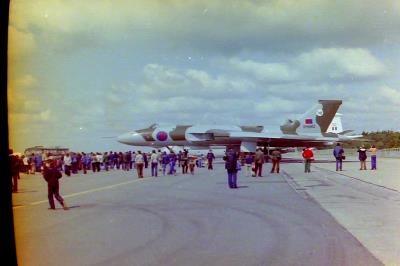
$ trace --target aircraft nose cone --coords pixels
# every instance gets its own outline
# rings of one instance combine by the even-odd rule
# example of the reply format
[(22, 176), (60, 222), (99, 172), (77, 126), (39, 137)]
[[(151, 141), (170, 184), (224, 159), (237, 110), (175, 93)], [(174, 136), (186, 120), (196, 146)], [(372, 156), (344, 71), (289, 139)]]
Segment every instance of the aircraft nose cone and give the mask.
[(125, 133), (123, 134), (122, 134), (117, 137), (117, 141), (121, 143), (128, 144), (131, 142), (131, 134), (129, 133)]
[(117, 137), (117, 141), (124, 144), (133, 145), (140, 145), (144, 140), (140, 134), (136, 132), (133, 132), (129, 133), (125, 133)]

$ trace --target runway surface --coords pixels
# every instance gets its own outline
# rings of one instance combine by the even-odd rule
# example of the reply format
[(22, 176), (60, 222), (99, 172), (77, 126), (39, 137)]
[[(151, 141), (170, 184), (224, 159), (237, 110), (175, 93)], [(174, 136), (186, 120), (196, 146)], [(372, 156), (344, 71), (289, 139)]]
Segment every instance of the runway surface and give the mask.
[[(312, 197), (307, 197), (290, 177), (289, 170), (296, 174), (301, 164), (286, 164), (284, 174), (265, 174), (262, 178), (245, 177), (244, 172), (239, 175), (239, 189), (228, 189), (226, 173), (221, 163), (212, 171), (202, 168), (193, 175), (162, 176), (137, 179), (136, 172), (111, 171), (85, 175), (81, 174), (61, 178), (61, 193), (72, 208), (67, 212), (60, 208), (55, 211), (48, 210), (46, 183), (39, 174), (21, 177), (21, 193), (14, 195), (14, 216), (16, 227), (17, 253), (19, 265), (384, 265)], [(268, 163), (264, 172), (270, 169)]]

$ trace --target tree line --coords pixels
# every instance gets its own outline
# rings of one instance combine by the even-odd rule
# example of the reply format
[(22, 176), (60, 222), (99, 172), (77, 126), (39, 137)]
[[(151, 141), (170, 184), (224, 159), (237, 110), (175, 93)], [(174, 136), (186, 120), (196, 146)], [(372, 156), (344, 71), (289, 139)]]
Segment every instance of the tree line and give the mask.
[(361, 144), (365, 146), (367, 148), (372, 147), (370, 146), (375, 145), (375, 147), (379, 149), (396, 148), (400, 148), (400, 132), (396, 131), (389, 130), (385, 130), (383, 131), (368, 132), (364, 131), (362, 133), (363, 137), (361, 140), (357, 141), (352, 141), (354, 142), (344, 144), (344, 147), (349, 148), (355, 148), (359, 146)]

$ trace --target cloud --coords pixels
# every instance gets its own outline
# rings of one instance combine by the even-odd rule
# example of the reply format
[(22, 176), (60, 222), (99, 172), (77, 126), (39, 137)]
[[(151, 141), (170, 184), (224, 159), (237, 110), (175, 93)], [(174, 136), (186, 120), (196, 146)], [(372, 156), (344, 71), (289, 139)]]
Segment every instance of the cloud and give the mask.
[(386, 71), (385, 65), (372, 55), (368, 50), (359, 48), (355, 49), (337, 48), (324, 49), (320, 48), (307, 53), (303, 53), (297, 57), (294, 61), (298, 68), (300, 67), (303, 73), (309, 73), (314, 79), (327, 80), (340, 80), (359, 79), (378, 78), (383, 76)]
[(257, 62), (250, 60), (242, 60), (235, 58), (233, 58), (228, 61), (234, 69), (241, 71), (248, 74), (253, 74), (257, 79), (265, 81), (274, 82), (281, 82), (290, 81), (294, 80), (298, 78), (298, 73), (287, 65), (283, 63), (263, 63)]
[(262, 62), (258, 62), (251, 60), (241, 60), (237, 58), (230, 59), (227, 63), (234, 69), (247, 75), (253, 75), (257, 80), (273, 83), (302, 82), (328, 82), (337, 81), (341, 82), (369, 80), (382, 78), (387, 73), (387, 69), (381, 61), (371, 54), (369, 50), (358, 48), (353, 49), (347, 48), (319, 48), (311, 51), (302, 53), (292, 58), (286, 59), (280, 59), (283, 61), (276, 63)]
[(396, 43), (399, 39), (400, 24), (399, 7), (397, 1), (385, 0), (377, 2), (372, 0), (343, 2), (324, 0), (308, 0), (300, 1), (292, 0), (262, 1), (189, 1), (174, 0), (168, 1), (159, 0), (137, 1), (124, 0), (117, 3), (108, 0), (98, 1), (39, 1), (26, 1), (14, 1), (11, 6), (11, 24), (19, 29), (36, 34), (50, 43), (54, 44), (53, 48), (65, 45), (78, 49), (92, 45), (103, 45), (109, 42), (114, 44), (123, 40), (128, 40), (134, 45), (150, 46), (161, 39), (165, 47), (191, 47), (204, 51), (216, 51), (230, 54), (249, 49), (261, 51), (303, 49), (310, 46), (338, 46), (365, 47), (386, 41)]

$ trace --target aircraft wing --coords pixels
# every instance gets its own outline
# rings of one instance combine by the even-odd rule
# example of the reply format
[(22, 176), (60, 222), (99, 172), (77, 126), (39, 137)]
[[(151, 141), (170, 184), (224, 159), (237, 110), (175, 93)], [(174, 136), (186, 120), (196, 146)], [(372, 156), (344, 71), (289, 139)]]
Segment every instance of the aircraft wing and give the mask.
[[(244, 146), (245, 150), (252, 150), (251, 146), (263, 146), (286, 147), (302, 146), (305, 147), (307, 146), (318, 147), (330, 145), (334, 142), (338, 140), (337, 138), (317, 136), (305, 136), (293, 134), (274, 134), (259, 132), (261, 133), (253, 132), (228, 132), (229, 140), (241, 142), (241, 145)], [(246, 146), (250, 149), (245, 148)]]

